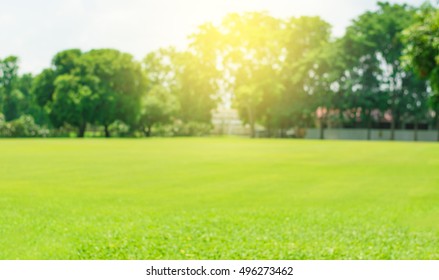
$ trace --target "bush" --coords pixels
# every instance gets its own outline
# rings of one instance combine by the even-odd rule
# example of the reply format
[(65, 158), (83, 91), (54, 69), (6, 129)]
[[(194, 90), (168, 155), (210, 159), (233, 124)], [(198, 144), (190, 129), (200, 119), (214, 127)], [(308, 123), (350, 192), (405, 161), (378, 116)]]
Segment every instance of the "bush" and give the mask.
[(66, 138), (71, 137), (75, 137), (77, 133), (77, 128), (74, 127), (68, 124), (64, 124), (63, 126), (56, 128), (51, 128), (49, 137)]
[(110, 133), (112, 136), (121, 137), (126, 137), (130, 135), (130, 126), (121, 121), (117, 120), (109, 126)]
[(0, 137), (47, 137), (50, 133), (48, 129), (40, 126), (36, 124), (32, 116), (24, 115), (19, 118), (9, 122), (6, 122), (4, 116), (0, 114)]
[(7, 123), (3, 114), (0, 114), (0, 137), (12, 137), (12, 127), (11, 123), (8, 122)]
[(175, 122), (173, 128), (173, 134), (176, 136), (202, 136), (209, 135), (212, 129), (212, 124), (208, 123), (194, 122), (182, 123), (184, 122)]

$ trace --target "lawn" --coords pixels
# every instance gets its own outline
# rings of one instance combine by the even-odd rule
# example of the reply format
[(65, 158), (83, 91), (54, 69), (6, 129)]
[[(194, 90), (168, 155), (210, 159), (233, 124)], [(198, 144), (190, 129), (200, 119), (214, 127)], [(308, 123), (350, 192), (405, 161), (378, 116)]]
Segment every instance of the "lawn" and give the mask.
[(411, 143), (285, 140), (225, 138), (170, 138), (166, 139), (96, 139), (0, 140), (0, 259), (439, 259), (439, 145), (435, 143)]

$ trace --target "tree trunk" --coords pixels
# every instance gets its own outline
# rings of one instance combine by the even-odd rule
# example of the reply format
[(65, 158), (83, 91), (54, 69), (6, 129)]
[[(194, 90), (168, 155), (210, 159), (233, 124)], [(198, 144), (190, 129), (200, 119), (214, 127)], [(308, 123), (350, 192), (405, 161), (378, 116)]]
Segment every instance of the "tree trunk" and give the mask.
[(437, 114), (437, 140), (439, 143), (439, 114)]
[(371, 131), (372, 121), (371, 116), (371, 112), (369, 109), (368, 113), (368, 117), (367, 115), (368, 120), (367, 129), (367, 140), (371, 140)]
[(391, 113), (392, 120), (391, 123), (391, 127), (390, 140), (393, 141), (395, 140), (395, 136), (396, 120), (395, 106), (396, 100), (395, 93), (393, 93), (392, 96)]
[(80, 138), (84, 138), (85, 133), (86, 129), (86, 124), (85, 122), (83, 123), (79, 126), (78, 134), (77, 137)]
[(390, 139), (391, 140), (393, 140), (391, 141), (395, 140), (395, 124), (396, 126), (395, 119), (393, 111), (392, 114), (391, 128)]
[(104, 125), (104, 129), (105, 135), (106, 138), (110, 138), (111, 137), (109, 129), (109, 125)]
[(249, 120), (250, 127), (251, 133), (251, 138), (255, 138), (256, 137), (255, 124), (253, 113), (250, 107), (247, 107), (247, 109)]
[(144, 133), (145, 137), (150, 137), (151, 135), (151, 130), (152, 126), (146, 126), (144, 129)]
[(256, 136), (255, 126), (254, 122), (250, 122), (251, 138), (255, 138)]
[(320, 134), (319, 139), (324, 140), (324, 125), (325, 121), (324, 123), (324, 118), (321, 118), (320, 123)]
[(418, 120), (419, 119), (415, 118), (414, 127), (414, 141), (418, 141)]

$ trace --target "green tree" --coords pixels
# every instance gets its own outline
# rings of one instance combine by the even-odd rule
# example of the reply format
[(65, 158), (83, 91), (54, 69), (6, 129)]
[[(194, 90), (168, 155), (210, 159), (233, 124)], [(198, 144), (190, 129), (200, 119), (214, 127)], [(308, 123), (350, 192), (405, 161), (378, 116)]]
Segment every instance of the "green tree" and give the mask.
[(338, 99), (342, 90), (340, 87), (340, 83), (343, 78), (343, 73), (345, 65), (339, 61), (340, 57), (340, 50), (336, 43), (327, 43), (317, 48), (305, 56), (298, 65), (298, 74), (299, 85), (303, 87), (303, 92), (306, 97), (306, 106), (307, 110), (312, 112), (312, 114), (319, 123), (320, 133), (319, 139), (324, 139), (324, 129), (329, 125), (329, 117), (337, 111), (341, 111), (343, 106), (342, 100)]
[[(303, 17), (296, 18), (292, 17), (285, 21), (284, 39), (284, 59), (282, 64), (281, 79), (283, 86), (283, 91), (282, 96), (274, 110), (278, 116), (279, 126), (284, 130), (293, 127), (298, 128), (310, 126), (312, 118), (315, 117), (317, 108), (329, 107), (330, 96), (328, 95), (329, 87), (328, 82), (329, 72), (333, 72), (337, 70), (335, 61), (341, 57), (332, 54), (336, 49), (329, 43), (331, 27), (328, 23), (318, 17)], [(325, 125), (325, 114), (320, 117), (321, 138), (323, 138), (323, 129)], [(329, 63), (332, 67), (328, 67)], [(327, 85), (326, 89), (323, 85)]]
[(416, 17), (416, 21), (410, 26), (403, 31), (403, 41), (405, 45), (404, 53), (406, 62), (410, 63), (421, 76), (430, 80), (431, 85), (437, 94), (439, 91), (439, 10), (430, 4), (425, 4), (420, 9)]
[[(208, 62), (200, 58), (198, 54), (192, 51), (179, 52), (172, 48), (162, 49), (155, 52), (148, 54), (144, 60), (144, 67), (148, 82), (149, 91), (145, 95), (152, 94), (151, 98), (145, 97), (144, 101), (144, 105), (154, 103), (156, 107), (159, 99), (162, 104), (160, 107), (169, 112), (164, 115), (169, 115), (170, 113), (187, 125), (192, 122), (210, 124), (211, 120), (211, 112), (217, 105), (217, 95), (218, 87), (216, 79), (217, 70), (211, 66)], [(143, 120), (149, 112), (144, 107)]]
[(140, 99), (145, 87), (145, 82), (141, 66), (130, 55), (114, 50), (108, 49), (94, 50), (84, 53), (76, 49), (59, 52), (52, 61), (52, 68), (46, 69), (35, 78), (33, 89), (38, 104), (45, 107), (48, 112), (53, 125), (59, 127), (68, 124), (78, 129), (78, 137), (84, 137), (87, 124), (96, 124), (104, 126), (105, 136), (110, 137), (109, 125), (117, 120), (122, 121), (132, 126), (136, 125), (140, 107)]
[(423, 78), (429, 80), (433, 93), (430, 97), (431, 108), (435, 111), (438, 133), (438, 142), (439, 140), (439, 10), (432, 5), (428, 4), (424, 4), (416, 15), (416, 21), (409, 27), (403, 31), (403, 41), (405, 45), (403, 59), (408, 64), (408, 68), (414, 68), (417, 73)]
[(36, 102), (40, 107), (44, 107), (48, 111), (50, 110), (50, 106), (55, 88), (54, 83), (57, 76), (54, 69), (48, 68), (49, 69), (44, 69), (41, 73), (34, 78), (31, 91), (35, 97)]
[(101, 49), (97, 50), (93, 50), (84, 54), (82, 58), (89, 74), (97, 78), (98, 82), (96, 89), (98, 101), (93, 123), (104, 126), (105, 137), (110, 137), (110, 133), (109, 126), (117, 120), (121, 121), (133, 128), (137, 123), (140, 112), (140, 100), (146, 89), (146, 81), (140, 63), (136, 62), (130, 54), (124, 53), (111, 49)]
[(0, 98), (1, 109), (4, 115), (6, 121), (10, 121), (16, 119), (20, 116), (20, 104), (24, 97), (22, 93), (18, 89), (18, 82), (19, 78), (18, 71), (19, 68), (18, 63), (18, 58), (14, 56), (10, 56), (0, 61)]
[(34, 77), (30, 74), (22, 74), (19, 78), (17, 85), (17, 89), (21, 92), (23, 96), (23, 100), (21, 101), (20, 112), (20, 116), (25, 115), (32, 116), (37, 125), (41, 125), (45, 126), (49, 125), (50, 121), (47, 114), (44, 109), (38, 105), (36, 98), (34, 94), (33, 89)]
[(94, 121), (95, 114), (98, 107), (99, 100), (94, 87), (92, 84), (96, 85), (98, 81), (92, 77), (87, 77), (86, 79), (69, 74), (65, 74), (57, 77), (54, 83), (55, 90), (53, 94), (53, 98), (50, 105), (51, 109), (50, 116), (55, 127), (60, 127), (66, 123), (70, 125), (78, 128), (78, 137), (84, 137), (87, 124)]
[(87, 123), (93, 121), (93, 116), (96, 111), (96, 105), (97, 95), (93, 92), (98, 81), (95, 77), (90, 77), (84, 64), (81, 60), (82, 52), (77, 49), (71, 49), (56, 54), (52, 61), (52, 67), (48, 69), (43, 70), (41, 74), (36, 77), (33, 86), (33, 90), (37, 101), (40, 106), (44, 106), (49, 114), (51, 122), (56, 128), (63, 126), (64, 124), (68, 124), (78, 129), (77, 137), (84, 137)]
[(242, 120), (250, 126), (252, 138), (256, 133), (256, 124), (263, 125), (269, 135), (275, 135), (279, 130), (281, 137), (286, 130), (294, 126), (304, 126), (310, 119), (311, 113), (304, 87), (302, 78), (306, 75), (309, 69), (305, 69), (300, 61), (310, 53), (328, 41), (330, 33), (330, 25), (317, 17), (304, 17), (281, 20), (263, 12), (254, 12), (239, 14), (230, 14), (224, 18), (220, 25), (205, 24), (200, 27), (199, 32), (190, 37), (194, 40), (192, 45), (210, 61), (216, 61), (214, 65), (221, 71), (220, 83), (223, 91), (232, 92), (232, 104), (238, 111)]
[(371, 140), (371, 131), (373, 120), (372, 115), (373, 111), (380, 112), (383, 116), (388, 107), (383, 105), (387, 103), (386, 96), (381, 89), (381, 83), (379, 79), (381, 74), (380, 61), (375, 50), (370, 44), (371, 38), (367, 38), (367, 36), (363, 36), (363, 28), (362, 23), (355, 22), (352, 26), (348, 27), (347, 32), (339, 41), (342, 54), (338, 59), (343, 62), (344, 68), (339, 81), (342, 91), (338, 107), (341, 112), (348, 112), (349, 124), (355, 127), (358, 123), (358, 115), (362, 116), (360, 125), (367, 127), (367, 139)]
[(263, 124), (271, 132), (275, 112), (273, 106), (280, 97), (282, 90), (282, 85), (279, 80), (282, 62), (282, 30), (282, 21), (265, 13), (253, 12), (241, 14), (230, 14), (226, 16), (218, 28), (220, 35), (213, 33), (220, 38), (220, 42), (217, 46), (217, 57), (221, 61), (223, 73), (223, 84), (233, 93), (232, 104), (238, 111), (242, 120), (250, 126), (252, 138), (257, 134), (255, 128), (257, 123)]
[(174, 66), (171, 58), (175, 51), (172, 49), (161, 49), (147, 55), (144, 60), (144, 71), (147, 83), (147, 90), (143, 96), (141, 102), (141, 112), (138, 126), (146, 137), (150, 137), (154, 126), (169, 124), (175, 118), (179, 110), (179, 103), (175, 94), (174, 91), (177, 87)]
[(160, 85), (154, 85), (142, 99), (142, 104), (139, 125), (142, 131), (146, 137), (150, 137), (152, 132), (152, 128), (155, 126), (168, 124), (172, 122), (172, 120), (179, 108), (178, 102), (175, 96), (169, 93), (167, 89)]
[[(401, 125), (402, 118), (408, 115), (407, 95), (420, 94), (418, 98), (422, 98), (425, 89), (425, 85), (419, 82), (417, 77), (408, 72), (403, 66), (400, 59), (404, 45), (401, 39), (403, 30), (412, 24), (414, 17), (415, 9), (406, 5), (393, 4), (378, 2), (378, 11), (369, 11), (363, 14), (358, 18), (349, 26), (345, 37), (350, 55), (358, 57), (360, 62), (364, 61), (368, 62), (362, 65), (351, 65), (350, 71), (360, 73), (358, 83), (352, 86), (360, 88), (362, 100), (366, 101), (372, 97), (373, 102), (369, 102), (372, 106), (376, 105), (376, 100), (383, 100), (380, 98), (374, 98), (378, 93), (386, 95), (385, 100), (387, 100), (387, 109), (391, 114), (392, 118), (391, 123), (391, 139), (393, 140), (395, 136), (395, 129)], [(363, 70), (365, 64), (372, 71)], [(375, 82), (379, 81), (379, 92)], [(371, 108), (364, 110), (370, 112)], [(377, 64), (379, 68), (377, 72)]]
[(0, 112), (3, 112), (6, 121), (12, 121), (24, 115), (32, 116), (37, 122), (38, 125), (47, 124), (47, 117), (41, 109), (37, 105), (31, 89), (32, 88), (33, 76), (30, 74), (19, 75), (18, 71), (19, 69), (19, 61), (17, 57), (13, 56), (10, 56), (5, 59), (0, 61)]
[(217, 70), (212, 65), (201, 58), (196, 54), (190, 51), (182, 52), (176, 54), (173, 61), (176, 68), (176, 88), (174, 89), (180, 108), (177, 117), (185, 123), (194, 122), (211, 124), (212, 112), (218, 105), (218, 97)]

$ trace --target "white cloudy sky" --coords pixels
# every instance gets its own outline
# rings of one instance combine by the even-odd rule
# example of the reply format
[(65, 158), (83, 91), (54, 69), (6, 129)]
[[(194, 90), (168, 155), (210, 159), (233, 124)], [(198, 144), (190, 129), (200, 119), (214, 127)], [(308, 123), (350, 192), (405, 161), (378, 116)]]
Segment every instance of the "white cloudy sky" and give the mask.
[[(268, 10), (272, 15), (282, 17), (308, 15), (318, 15), (332, 24), (335, 36), (342, 35), (345, 28), (353, 18), (367, 10), (376, 9), (376, 0), (0, 0), (0, 58), (10, 55), (20, 56), (22, 72), (31, 72), (35, 73), (48, 66), (53, 55), (62, 49), (75, 48), (86, 50), (94, 48), (113, 48), (132, 53), (138, 59), (143, 58), (147, 53), (160, 47), (169, 45), (184, 46), (186, 36), (194, 31), (197, 25), (207, 21), (219, 21), (226, 13), (233, 12)], [(403, 2), (413, 5), (419, 5), (425, 0), (391, 0), (390, 2)]]

